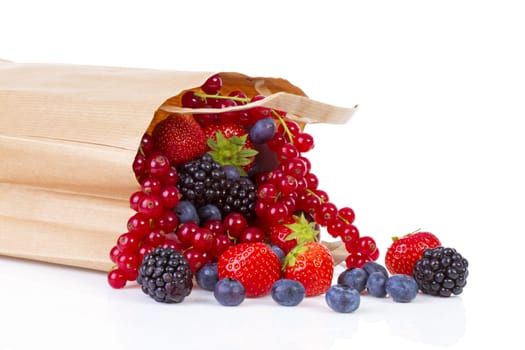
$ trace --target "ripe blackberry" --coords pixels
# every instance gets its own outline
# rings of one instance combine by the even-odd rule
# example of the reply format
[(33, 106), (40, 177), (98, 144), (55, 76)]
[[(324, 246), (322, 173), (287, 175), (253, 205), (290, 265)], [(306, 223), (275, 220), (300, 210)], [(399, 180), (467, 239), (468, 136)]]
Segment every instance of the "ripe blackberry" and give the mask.
[(222, 183), (222, 185), (224, 192), (224, 197), (220, 199), (216, 204), (219, 208), (224, 216), (232, 212), (237, 212), (244, 215), (247, 220), (251, 220), (255, 218), (255, 207), (257, 199), (256, 186), (247, 178), (242, 178), (235, 180), (227, 180)]
[(193, 203), (197, 209), (209, 204), (215, 205), (220, 210), (223, 217), (232, 212), (237, 212), (243, 214), (249, 221), (255, 217), (255, 206), (257, 198), (255, 185), (247, 178), (229, 179), (223, 167), (218, 163), (214, 161), (211, 155), (206, 154), (197, 159), (186, 163), (180, 166), (178, 170), (179, 176), (178, 186), (183, 198)]
[(425, 250), (421, 259), (416, 262), (414, 273), (414, 277), (420, 289), (424, 293), (436, 296), (448, 297), (454, 294), (456, 295), (461, 294), (466, 284), (466, 279), (468, 275), (468, 261), (461, 256), (454, 248), (445, 248), (441, 247), (432, 248)]
[(211, 155), (205, 154), (199, 158), (185, 163), (178, 168), (179, 178), (178, 186), (183, 198), (193, 203), (197, 209), (207, 204), (214, 204), (224, 195), (223, 184), (226, 180), (226, 175), (220, 164), (214, 161)]
[(170, 303), (177, 303), (182, 302), (184, 298), (190, 294), (193, 286), (193, 276), (188, 262), (180, 252), (176, 251), (172, 248), (166, 248), (158, 247), (151, 253), (147, 254), (144, 258), (139, 270), (137, 281), (141, 286), (143, 292), (159, 302)]

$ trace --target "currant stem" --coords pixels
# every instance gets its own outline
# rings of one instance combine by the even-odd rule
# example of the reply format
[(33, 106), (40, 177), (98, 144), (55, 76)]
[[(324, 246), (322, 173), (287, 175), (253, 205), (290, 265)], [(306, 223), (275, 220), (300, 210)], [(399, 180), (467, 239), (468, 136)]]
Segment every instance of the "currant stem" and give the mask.
[(273, 115), (276, 116), (283, 128), (291, 144), (292, 142), (293, 144), (293, 135), (286, 124), (281, 115), (274, 110), (273, 109), (271, 110)]
[(322, 197), (321, 197), (313, 191), (312, 190), (307, 188), (306, 191), (308, 193), (314, 195), (318, 198), (319, 198), (320, 202), (321, 203), (325, 203), (325, 202)]
[(248, 103), (251, 99), (247, 97), (246, 98), (233, 96), (226, 96), (217, 94), (213, 95), (207, 94), (205, 93), (195, 92), (194, 95), (201, 98), (205, 100), (208, 98), (220, 99), (231, 100), (239, 102)]

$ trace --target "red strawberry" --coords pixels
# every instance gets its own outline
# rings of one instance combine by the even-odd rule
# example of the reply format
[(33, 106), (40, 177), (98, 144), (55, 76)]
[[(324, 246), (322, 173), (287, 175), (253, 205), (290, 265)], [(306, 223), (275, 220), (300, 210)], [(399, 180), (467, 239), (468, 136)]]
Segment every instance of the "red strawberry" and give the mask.
[(207, 143), (209, 147), (210, 153), (215, 160), (222, 165), (232, 165), (238, 168), (242, 176), (246, 175), (246, 171), (250, 169), (253, 165), (258, 151), (254, 149), (254, 145), (248, 137), (246, 130), (234, 123), (228, 122), (223, 123), (217, 123), (209, 125), (204, 128), (204, 132), (208, 140)]
[(220, 279), (229, 277), (237, 280), (244, 286), (247, 297), (256, 297), (268, 294), (274, 282), (281, 278), (281, 269), (280, 260), (270, 247), (264, 243), (259, 242), (257, 243), (240, 243), (231, 247), (220, 256), (218, 262), (218, 275)]
[(315, 229), (316, 222), (311, 223), (306, 219), (304, 215), (300, 216), (288, 217), (283, 223), (272, 226), (269, 230), (269, 237), (270, 243), (277, 246), (283, 250), (285, 254), (289, 253), (291, 249), (295, 247), (298, 243), (301, 244), (316, 241), (319, 231)]
[(306, 292), (306, 296), (315, 296), (325, 293), (331, 285), (334, 271), (334, 260), (328, 248), (322, 244), (317, 242), (310, 242), (303, 245), (299, 245), (292, 249), (285, 259), (284, 264), (285, 269), (284, 274), (284, 278), (291, 279), (301, 282), (305, 288)]
[(416, 262), (421, 258), (424, 251), (429, 248), (433, 248), (441, 245), (441, 243), (436, 236), (429, 232), (417, 232), (408, 234), (400, 238), (396, 237), (392, 237), (393, 243), (388, 249), (385, 256), (385, 265), (391, 274), (403, 274), (412, 275)]
[(167, 156), (172, 166), (176, 166), (203, 155), (207, 150), (206, 137), (203, 130), (191, 115), (178, 115), (176, 116), (171, 116), (158, 123), (155, 127), (152, 133), (153, 141), (157, 149)]

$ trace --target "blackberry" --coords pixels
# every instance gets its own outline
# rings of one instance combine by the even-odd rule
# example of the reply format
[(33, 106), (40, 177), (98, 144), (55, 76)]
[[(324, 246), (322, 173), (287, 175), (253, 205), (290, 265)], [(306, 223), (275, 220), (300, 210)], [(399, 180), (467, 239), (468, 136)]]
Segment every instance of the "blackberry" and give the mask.
[(166, 248), (158, 247), (151, 253), (147, 254), (144, 258), (140, 267), (139, 266), (137, 281), (141, 286), (143, 292), (151, 297), (158, 302), (171, 303), (177, 303), (182, 302), (184, 298), (190, 294), (193, 286), (193, 275), (190, 269), (188, 262), (181, 253), (171, 248)]
[(454, 248), (447, 248), (441, 247), (432, 248), (425, 250), (421, 259), (417, 261), (414, 270), (414, 277), (420, 289), (424, 293), (436, 296), (448, 297), (453, 294), (457, 295), (462, 293), (465, 286), (468, 273), (468, 261), (461, 256)]
[(205, 154), (199, 158), (183, 164), (178, 168), (179, 178), (178, 185), (184, 199), (190, 201), (198, 209), (210, 204), (215, 205), (220, 211), (223, 217), (232, 212), (237, 212), (243, 214), (248, 220), (255, 219), (255, 206), (257, 198), (256, 188), (249, 178), (244, 177), (238, 178), (231, 178), (220, 164), (214, 161), (211, 155)]
[(205, 154), (199, 158), (185, 163), (178, 168), (179, 177), (178, 186), (183, 198), (193, 203), (197, 209), (207, 204), (214, 204), (224, 196), (224, 192), (223, 188), (226, 181), (226, 175), (220, 164), (214, 161), (211, 155)]

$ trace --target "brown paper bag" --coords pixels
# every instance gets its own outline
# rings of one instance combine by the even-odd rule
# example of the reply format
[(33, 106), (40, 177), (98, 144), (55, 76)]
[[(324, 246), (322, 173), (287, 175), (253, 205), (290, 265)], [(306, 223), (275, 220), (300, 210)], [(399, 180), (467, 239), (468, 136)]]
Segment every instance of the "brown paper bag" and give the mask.
[[(200, 86), (212, 73), (69, 65), (13, 63), (0, 59), (0, 255), (4, 255), (105, 271), (112, 266), (108, 253), (119, 235), (124, 232), (127, 219), (134, 213), (129, 207), (129, 195), (139, 188), (131, 166), (143, 133), (156, 122), (172, 113), (207, 113), (210, 109), (192, 110), (180, 108), (180, 96), (183, 91)], [(323, 122), (345, 123), (357, 108), (341, 108), (309, 100), (301, 90), (283, 79), (265, 78), (253, 78), (237, 73), (221, 73), (225, 89), (238, 89), (268, 96), (259, 102), (223, 110), (246, 108), (258, 105), (287, 111), (291, 117), (303, 123)]]

